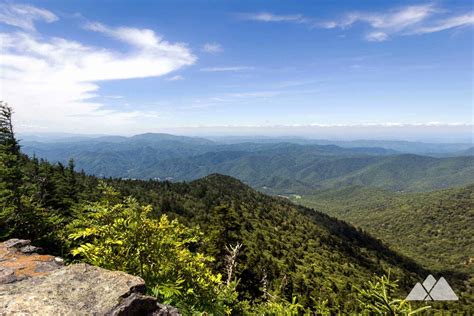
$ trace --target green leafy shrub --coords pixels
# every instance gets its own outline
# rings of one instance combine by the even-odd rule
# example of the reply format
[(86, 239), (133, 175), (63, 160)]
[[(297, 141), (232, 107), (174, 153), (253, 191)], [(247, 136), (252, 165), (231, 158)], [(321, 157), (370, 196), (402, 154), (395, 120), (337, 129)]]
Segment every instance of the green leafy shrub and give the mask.
[(102, 185), (103, 197), (99, 202), (83, 204), (78, 210), (79, 217), (70, 223), (67, 229), (73, 232), (68, 236), (78, 245), (72, 250), (72, 254), (91, 264), (114, 270), (119, 270), (143, 277), (150, 289), (150, 293), (159, 298), (161, 302), (179, 307), (183, 311), (204, 311), (219, 314), (227, 314), (231, 312), (230, 304), (237, 298), (233, 293), (233, 287), (223, 285), (220, 274), (215, 274), (207, 265), (215, 259), (198, 252), (190, 250), (201, 241), (202, 233), (198, 230), (185, 227), (176, 220), (171, 220), (165, 215), (155, 219), (150, 216), (152, 210), (151, 206), (142, 206), (133, 198), (129, 197), (119, 202), (118, 194), (109, 187)]
[(377, 277), (375, 282), (369, 281), (366, 285), (364, 289), (358, 289), (358, 301), (363, 312), (372, 315), (372, 314), (379, 315), (414, 315), (431, 308), (429, 305), (414, 310), (410, 303), (404, 300), (393, 298), (393, 294), (397, 291), (398, 285), (396, 281), (390, 280), (390, 276), (385, 276)]

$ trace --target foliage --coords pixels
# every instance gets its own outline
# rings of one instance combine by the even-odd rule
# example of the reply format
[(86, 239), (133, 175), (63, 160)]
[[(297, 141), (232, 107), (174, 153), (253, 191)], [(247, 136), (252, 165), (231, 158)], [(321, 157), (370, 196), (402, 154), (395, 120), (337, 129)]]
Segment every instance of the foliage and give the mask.
[(413, 309), (410, 303), (401, 299), (394, 299), (392, 295), (398, 288), (397, 282), (390, 280), (390, 275), (386, 276), (385, 275), (380, 277), (375, 277), (376, 282), (370, 281), (368, 282), (365, 289), (358, 289), (359, 295), (358, 300), (364, 313), (380, 315), (414, 315), (426, 310), (430, 309), (430, 306), (425, 306), (415, 309)]
[(305, 314), (310, 314), (309, 310), (306, 310), (302, 305), (297, 302), (297, 297), (292, 298), (291, 303), (285, 300), (280, 298), (274, 297), (267, 301), (256, 305), (252, 307), (250, 312), (249, 310), (243, 314), (254, 315), (282, 315), (289, 316)]
[(167, 216), (163, 215), (156, 219), (150, 217), (152, 207), (139, 205), (137, 201), (131, 197), (119, 202), (112, 202), (119, 194), (107, 186), (102, 186), (103, 196), (100, 202), (87, 203), (78, 209), (78, 217), (68, 225), (68, 230), (74, 231), (69, 237), (81, 245), (72, 250), (72, 254), (83, 258), (86, 262), (112, 270), (119, 270), (141, 276), (150, 288), (152, 293), (159, 298), (161, 302), (179, 307), (183, 311), (205, 311), (217, 314), (225, 314), (230, 313), (231, 309), (227, 300), (233, 292), (223, 285), (220, 274), (214, 274), (208, 265), (214, 258), (189, 250), (201, 242), (202, 234), (198, 230), (185, 227), (176, 220), (169, 220)]

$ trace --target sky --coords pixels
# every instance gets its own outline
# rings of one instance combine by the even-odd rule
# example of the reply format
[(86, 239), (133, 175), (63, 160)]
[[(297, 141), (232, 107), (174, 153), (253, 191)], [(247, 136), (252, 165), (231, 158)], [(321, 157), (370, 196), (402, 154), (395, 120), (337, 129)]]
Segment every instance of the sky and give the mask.
[(356, 137), (395, 138), (403, 131), (413, 137), (432, 134), (432, 139), (442, 135), (451, 140), (472, 139), (473, 125), (473, 31), (474, 17), (472, 1), (181, 1), (60, 1), (0, 1), (0, 99), (14, 107), (16, 131), (27, 133), (134, 134), (146, 132), (171, 132), (179, 134), (219, 133), (230, 134), (248, 133), (301, 135), (350, 138), (352, 131), (366, 131)]

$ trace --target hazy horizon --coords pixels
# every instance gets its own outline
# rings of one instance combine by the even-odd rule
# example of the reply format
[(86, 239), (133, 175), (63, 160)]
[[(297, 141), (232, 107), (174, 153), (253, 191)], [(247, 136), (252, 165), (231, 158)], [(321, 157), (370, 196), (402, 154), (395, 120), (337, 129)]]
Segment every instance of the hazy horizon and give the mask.
[(408, 126), (407, 125), (390, 127), (384, 126), (361, 126), (343, 127), (337, 126), (329, 127), (307, 126), (297, 127), (293, 126), (263, 127), (205, 127), (168, 129), (141, 133), (133, 133), (111, 134), (50, 132), (18, 132), (19, 137), (35, 138), (42, 139), (58, 139), (81, 137), (95, 138), (96, 137), (117, 136), (130, 137), (143, 134), (167, 134), (181, 136), (209, 138), (212, 139), (228, 138), (243, 139), (275, 139), (296, 138), (312, 140), (345, 141), (399, 141), (433, 143), (460, 143), (473, 144), (472, 129), (472, 127), (463, 125), (459, 126)]

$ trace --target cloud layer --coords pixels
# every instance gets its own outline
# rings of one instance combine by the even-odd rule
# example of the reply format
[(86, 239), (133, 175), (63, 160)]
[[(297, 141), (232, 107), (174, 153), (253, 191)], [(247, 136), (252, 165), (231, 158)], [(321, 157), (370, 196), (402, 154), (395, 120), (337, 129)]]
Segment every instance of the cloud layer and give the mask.
[(88, 23), (85, 28), (126, 44), (128, 48), (127, 53), (107, 48), (90, 46), (69, 39), (44, 37), (34, 32), (34, 21), (52, 22), (57, 19), (53, 13), (46, 10), (27, 6), (10, 5), (3, 9), (1, 21), (22, 30), (0, 34), (1, 49), (0, 60), (2, 88), (0, 92), (0, 98), (14, 105), (17, 120), (22, 122), (21, 129), (33, 128), (37, 129), (70, 131), (72, 126), (84, 128), (81, 132), (85, 132), (90, 128), (100, 126), (109, 131), (121, 129), (125, 126), (135, 124), (138, 120), (146, 122), (148, 118), (157, 117), (157, 113), (136, 111), (122, 112), (104, 108), (103, 104), (89, 100), (97, 95), (99, 89), (98, 82), (106, 80), (128, 79), (163, 76), (181, 68), (195, 63), (196, 58), (185, 44), (167, 42), (152, 30), (127, 27), (112, 27), (97, 23)]

